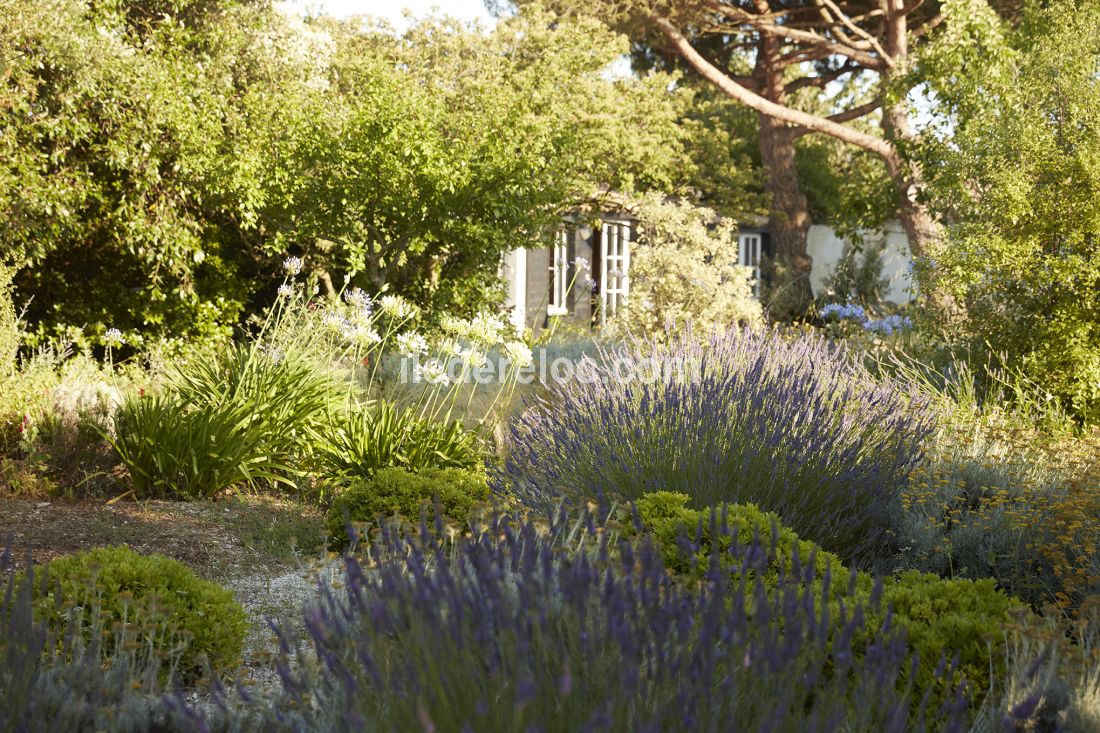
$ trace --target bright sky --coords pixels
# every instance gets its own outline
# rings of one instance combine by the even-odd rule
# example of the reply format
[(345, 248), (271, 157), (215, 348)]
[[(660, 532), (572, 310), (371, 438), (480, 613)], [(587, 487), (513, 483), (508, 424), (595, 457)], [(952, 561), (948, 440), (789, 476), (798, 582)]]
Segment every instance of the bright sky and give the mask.
[(313, 14), (320, 12), (339, 17), (346, 17), (354, 15), (367, 15), (387, 19), (396, 29), (403, 29), (408, 25), (404, 15), (406, 9), (411, 12), (414, 18), (421, 18), (434, 14), (441, 14), (464, 20), (479, 20), (488, 27), (493, 27), (495, 21), (486, 9), (483, 0), (288, 0), (282, 4)]

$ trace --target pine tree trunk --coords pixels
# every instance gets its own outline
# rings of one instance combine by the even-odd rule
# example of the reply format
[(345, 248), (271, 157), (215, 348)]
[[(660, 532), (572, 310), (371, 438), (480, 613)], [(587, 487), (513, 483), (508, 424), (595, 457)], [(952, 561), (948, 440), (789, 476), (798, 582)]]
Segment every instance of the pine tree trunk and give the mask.
[[(764, 185), (769, 198), (769, 228), (774, 256), (786, 272), (781, 281), (775, 284), (784, 291), (774, 299), (784, 304), (782, 315), (789, 317), (800, 313), (808, 307), (813, 297), (809, 276), (813, 260), (807, 255), (807, 235), (810, 223), (807, 200), (799, 185), (795, 163), (795, 141), (797, 136), (792, 128), (774, 116), (759, 113), (759, 146), (765, 178)], [(779, 46), (777, 39), (765, 36), (759, 44), (756, 72), (761, 77), (763, 96), (777, 104), (785, 104), (786, 98), (782, 67), (778, 64)]]
[(917, 197), (921, 180), (920, 171), (896, 152), (898, 140), (904, 142), (913, 136), (904, 105), (895, 105), (883, 111), (883, 130), (895, 153), (884, 158), (887, 169), (898, 197), (898, 217), (908, 237), (910, 249), (914, 257), (929, 257), (939, 235), (939, 227), (927, 208)]

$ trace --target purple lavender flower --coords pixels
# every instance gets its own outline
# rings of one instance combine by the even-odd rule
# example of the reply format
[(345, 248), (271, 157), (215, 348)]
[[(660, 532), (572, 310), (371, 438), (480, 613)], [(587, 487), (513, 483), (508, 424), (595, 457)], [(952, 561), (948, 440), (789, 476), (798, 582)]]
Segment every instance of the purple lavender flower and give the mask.
[[(849, 560), (869, 561), (871, 555), (890, 553), (890, 532), (901, 513), (899, 493), (933, 423), (930, 409), (917, 395), (891, 382), (879, 382), (837, 347), (816, 336), (789, 341), (772, 334), (732, 331), (701, 346), (686, 342), (652, 352), (646, 346), (605, 355), (595, 384), (567, 384), (548, 402), (536, 403), (513, 424), (505, 466), (493, 477), (497, 488), (547, 506), (563, 495), (575, 499), (616, 495), (630, 499), (655, 490), (680, 491), (704, 505), (751, 502), (779, 514), (793, 530)], [(663, 378), (654, 383), (621, 380), (612, 365), (617, 357), (657, 359)]]

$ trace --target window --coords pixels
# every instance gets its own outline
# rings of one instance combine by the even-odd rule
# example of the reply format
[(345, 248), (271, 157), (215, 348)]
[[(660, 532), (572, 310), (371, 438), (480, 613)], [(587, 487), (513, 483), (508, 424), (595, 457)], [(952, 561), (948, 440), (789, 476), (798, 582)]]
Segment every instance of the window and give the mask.
[(569, 264), (568, 259), (569, 249), (568, 245), (569, 235), (568, 230), (563, 228), (557, 232), (553, 245), (550, 249), (549, 280), (550, 290), (547, 313), (552, 316), (568, 314)]
[(630, 235), (630, 223), (622, 221), (604, 221), (602, 229), (602, 254), (600, 264), (600, 325), (606, 324), (607, 319), (613, 317), (629, 293)]
[(739, 251), (738, 264), (753, 269), (755, 295), (759, 296), (761, 272), (761, 234), (740, 234), (739, 239)]

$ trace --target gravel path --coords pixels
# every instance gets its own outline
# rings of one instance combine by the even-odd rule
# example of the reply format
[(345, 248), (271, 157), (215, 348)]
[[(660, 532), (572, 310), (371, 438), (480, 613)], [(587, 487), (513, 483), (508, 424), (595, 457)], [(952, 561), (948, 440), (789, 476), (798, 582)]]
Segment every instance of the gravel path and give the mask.
[(260, 695), (274, 695), (280, 688), (280, 681), (272, 663), (279, 650), (278, 640), (268, 624), (270, 619), (300, 637), (304, 635), (303, 610), (317, 599), (322, 586), (330, 587), (343, 576), (343, 568), (341, 559), (332, 559), (276, 575), (256, 574), (229, 580), (226, 584), (233, 591), (249, 617), (250, 627), (249, 636), (246, 640), (242, 681)]

